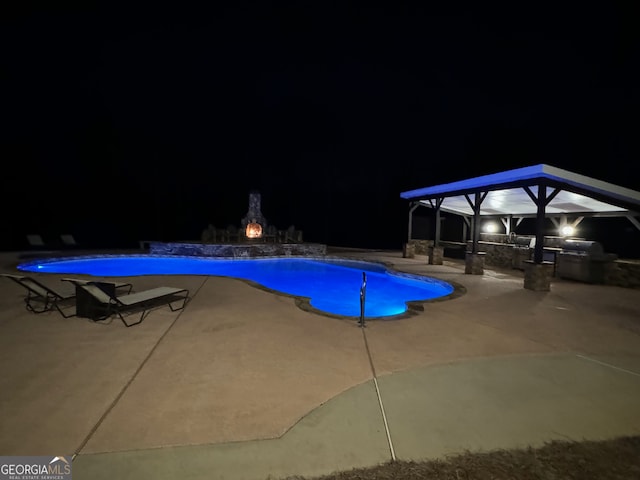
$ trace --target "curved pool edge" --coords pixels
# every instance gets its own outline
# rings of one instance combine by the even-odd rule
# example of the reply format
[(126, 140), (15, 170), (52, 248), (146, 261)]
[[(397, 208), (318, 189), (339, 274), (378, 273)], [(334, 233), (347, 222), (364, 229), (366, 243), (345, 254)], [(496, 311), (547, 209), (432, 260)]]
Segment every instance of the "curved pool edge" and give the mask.
[[(65, 261), (113, 258), (130, 258), (134, 257), (155, 258), (197, 259), (211, 261), (253, 261), (287, 259), (294, 259), (325, 262), (326, 263), (339, 262), (341, 266), (347, 266), (355, 269), (359, 266), (368, 271), (419, 280), (444, 284), (452, 288), (451, 293), (428, 299), (405, 301), (407, 310), (397, 314), (377, 316), (365, 316), (365, 320), (381, 322), (411, 318), (424, 312), (426, 304), (451, 300), (466, 294), (466, 287), (454, 281), (443, 279), (433, 275), (423, 275), (406, 272), (396, 269), (393, 263), (381, 261), (343, 256), (335, 254), (316, 256), (296, 256), (286, 255), (266, 257), (206, 257), (190, 255), (172, 255), (141, 252), (128, 252), (126, 253), (92, 253), (69, 255), (41, 256), (26, 261), (19, 261), (15, 267), (18, 271), (29, 272), (35, 272), (24, 268), (36, 264)], [(193, 273), (156, 273), (129, 275), (124, 276), (167, 275), (208, 275), (238, 280), (248, 284), (253, 287), (276, 295), (294, 299), (296, 306), (304, 311), (330, 318), (354, 321), (360, 320), (360, 316), (338, 314), (318, 309), (311, 305), (311, 297), (292, 294), (271, 288), (253, 280), (229, 275), (197, 274)], [(45, 275), (53, 274), (66, 275), (75, 273), (49, 272), (36, 272)], [(83, 273), (90, 276), (95, 274)]]

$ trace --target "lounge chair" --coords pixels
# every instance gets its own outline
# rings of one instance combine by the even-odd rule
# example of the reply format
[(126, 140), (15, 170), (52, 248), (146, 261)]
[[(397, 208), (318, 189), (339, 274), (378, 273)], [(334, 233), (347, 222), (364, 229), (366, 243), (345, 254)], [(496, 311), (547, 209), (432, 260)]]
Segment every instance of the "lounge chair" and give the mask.
[(27, 290), (27, 296), (24, 298), (26, 309), (33, 313), (42, 313), (50, 311), (55, 308), (65, 319), (76, 315), (72, 314), (66, 313), (72, 302), (76, 298), (76, 293), (74, 289), (64, 287), (59, 290), (55, 290), (32, 277), (24, 275), (8, 274), (4, 273), (0, 275), (1, 276), (8, 278), (19, 284)]
[(42, 248), (46, 247), (46, 245), (41, 235), (39, 234), (27, 234), (26, 237), (28, 244), (31, 248)]
[(78, 243), (76, 242), (75, 237), (71, 234), (61, 234), (60, 237), (61, 242), (63, 247), (68, 248), (74, 248), (78, 247)]
[[(105, 320), (116, 313), (127, 328), (142, 322), (151, 309), (161, 306), (168, 305), (173, 312), (184, 308), (189, 298), (189, 291), (185, 289), (164, 286), (122, 295), (117, 295), (113, 284), (102, 282), (89, 282), (85, 283), (77, 283), (77, 315), (97, 321)], [(140, 310), (140, 316), (137, 322), (127, 323), (125, 316)], [(175, 302), (182, 302), (178, 307), (173, 307)]]

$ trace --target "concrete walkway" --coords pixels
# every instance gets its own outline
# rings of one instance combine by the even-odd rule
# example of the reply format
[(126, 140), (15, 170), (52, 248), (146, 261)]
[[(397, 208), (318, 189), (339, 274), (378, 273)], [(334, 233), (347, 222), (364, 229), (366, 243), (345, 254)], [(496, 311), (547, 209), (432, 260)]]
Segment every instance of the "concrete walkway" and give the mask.
[[(271, 293), (237, 279), (202, 276), (151, 276), (126, 278), (139, 290), (160, 285), (190, 288), (192, 300), (183, 312), (155, 309), (142, 324), (127, 329), (118, 319), (104, 325), (79, 318), (64, 319), (57, 313), (35, 315), (24, 310), (22, 288), (3, 278), (0, 284), (0, 455), (74, 455), (73, 479), (268, 479), (297, 475), (311, 476), (398, 460), (438, 458), (461, 452), (542, 444), (553, 439), (603, 439), (640, 432), (640, 291), (554, 279), (550, 293), (524, 290), (521, 271), (486, 270), (483, 276), (465, 275), (462, 263), (447, 258), (444, 265), (428, 265), (425, 257), (403, 259), (400, 252), (342, 251), (341, 256), (384, 262), (398, 270), (437, 277), (462, 286), (463, 294), (454, 299), (425, 303), (423, 313), (392, 321), (370, 321), (361, 329), (354, 320), (330, 318), (297, 308), (295, 299)], [(16, 255), (3, 254), (0, 270), (15, 273)], [(37, 275), (56, 286), (60, 275)]]

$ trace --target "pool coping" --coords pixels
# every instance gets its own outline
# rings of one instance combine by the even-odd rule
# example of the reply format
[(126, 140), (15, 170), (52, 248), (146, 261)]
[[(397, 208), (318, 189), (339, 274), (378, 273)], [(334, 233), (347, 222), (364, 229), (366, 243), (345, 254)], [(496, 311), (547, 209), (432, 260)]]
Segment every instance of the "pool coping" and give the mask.
[[(363, 259), (333, 254), (329, 255), (301, 256), (286, 255), (250, 257), (206, 257), (208, 256), (133, 252), (135, 253), (95, 254), (84, 254), (44, 257), (40, 257), (27, 261), (17, 263), (15, 267), (24, 266), (36, 263), (45, 263), (65, 260), (92, 259), (120, 257), (183, 258), (187, 259), (198, 258), (214, 261), (244, 261), (273, 259), (278, 260), (294, 259), (319, 261), (338, 260), (351, 264), (379, 265), (385, 272), (399, 277), (410, 278), (418, 280), (431, 279), (450, 285), (453, 289), (451, 293), (430, 299), (406, 301), (407, 310), (400, 314), (381, 316), (364, 316), (366, 321), (391, 321), (409, 318), (423, 312), (426, 304), (450, 300), (458, 298), (466, 293), (466, 288), (461, 283), (432, 276), (420, 275), (400, 271), (391, 264), (387, 262)], [(277, 295), (288, 298), (293, 298), (297, 307), (304, 311), (331, 318), (350, 320), (361, 320), (361, 316), (355, 316), (336, 314), (312, 307), (310, 297), (291, 294), (270, 288), (255, 281), (228, 275), (211, 275), (218, 277), (230, 278), (242, 281), (255, 288)], [(204, 275), (187, 273), (182, 275)], [(54, 272), (40, 272), (45, 275)], [(177, 275), (177, 273), (169, 273), (168, 275)], [(145, 275), (130, 275), (133, 277)], [(67, 276), (72, 273), (63, 273)]]

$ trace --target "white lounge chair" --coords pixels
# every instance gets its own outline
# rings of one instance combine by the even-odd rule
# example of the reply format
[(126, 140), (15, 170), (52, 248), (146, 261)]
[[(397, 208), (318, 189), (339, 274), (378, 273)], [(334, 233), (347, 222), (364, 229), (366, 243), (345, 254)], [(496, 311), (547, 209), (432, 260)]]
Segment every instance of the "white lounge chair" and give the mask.
[[(184, 308), (189, 298), (189, 291), (185, 289), (164, 286), (122, 295), (117, 295), (113, 284), (104, 282), (77, 283), (77, 315), (81, 317), (90, 318), (96, 321), (104, 320), (115, 314), (119, 316), (124, 325), (128, 327), (141, 323), (150, 310), (160, 306), (168, 305), (173, 312)], [(131, 323), (127, 323), (125, 316), (137, 311), (141, 312), (138, 321)], [(173, 303), (178, 303), (179, 307), (174, 307)]]

